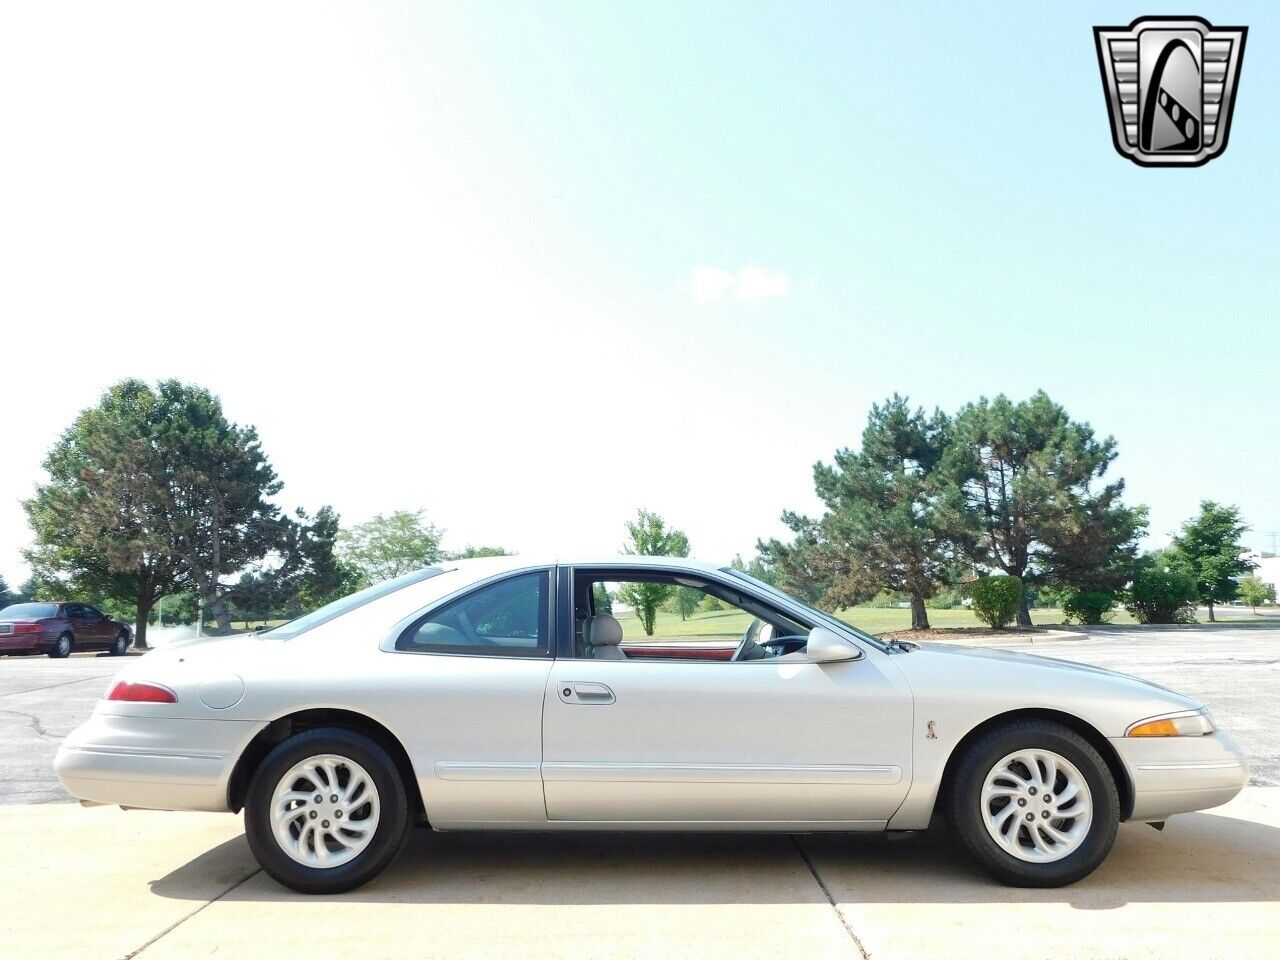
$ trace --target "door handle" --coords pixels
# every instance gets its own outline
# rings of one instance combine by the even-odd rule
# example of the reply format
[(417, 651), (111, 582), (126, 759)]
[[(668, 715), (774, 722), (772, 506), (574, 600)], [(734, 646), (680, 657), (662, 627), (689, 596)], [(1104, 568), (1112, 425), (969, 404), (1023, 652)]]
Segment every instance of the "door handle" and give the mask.
[(586, 682), (562, 681), (558, 686), (557, 692), (560, 699), (567, 704), (600, 705), (611, 704), (615, 702), (615, 696), (611, 688), (602, 683)]

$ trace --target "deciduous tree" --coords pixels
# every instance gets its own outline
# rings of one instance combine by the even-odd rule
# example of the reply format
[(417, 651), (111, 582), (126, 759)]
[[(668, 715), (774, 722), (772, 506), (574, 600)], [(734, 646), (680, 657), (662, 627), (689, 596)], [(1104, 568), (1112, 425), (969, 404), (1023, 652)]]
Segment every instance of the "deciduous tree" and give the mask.
[(1209, 621), (1214, 622), (1214, 604), (1226, 602), (1236, 597), (1237, 579), (1253, 570), (1253, 563), (1243, 557), (1245, 550), (1239, 539), (1248, 528), (1236, 507), (1222, 505), (1206, 500), (1201, 503), (1199, 514), (1183, 524), (1180, 534), (1172, 542), (1171, 561), (1186, 570), (1195, 580), (1200, 601), (1207, 605)]
[(1276, 591), (1270, 584), (1266, 583), (1255, 575), (1251, 574), (1240, 580), (1238, 588), (1238, 595), (1242, 602), (1250, 606), (1256, 615), (1258, 605), (1276, 601)]
[(34, 545), (24, 553), (33, 570), (33, 585), (52, 595), (115, 600), (135, 608), (135, 646), (147, 649), (146, 632), (149, 611), (160, 598), (189, 582), (186, 564), (169, 549), (166, 534), (168, 519), (156, 489), (164, 480), (153, 473), (154, 458), (150, 444), (158, 397), (145, 383), (129, 379), (110, 388), (95, 407), (83, 411), (53, 446), (43, 464), (49, 478), (24, 505), (34, 536)]
[(424, 519), (424, 511), (399, 510), (387, 515), (380, 514), (341, 533), (338, 539), (340, 557), (359, 570), (368, 585), (381, 582), (437, 562), (445, 557), (441, 544), (443, 531)]
[[(690, 549), (689, 540), (683, 532), (668, 527), (659, 515), (640, 508), (635, 520), (626, 522), (629, 538), (623, 549), (624, 553), (631, 555), (687, 557)], [(618, 594), (619, 598), (634, 610), (647, 637), (653, 635), (657, 611), (670, 596), (674, 588), (664, 583), (634, 581), (621, 585)]]

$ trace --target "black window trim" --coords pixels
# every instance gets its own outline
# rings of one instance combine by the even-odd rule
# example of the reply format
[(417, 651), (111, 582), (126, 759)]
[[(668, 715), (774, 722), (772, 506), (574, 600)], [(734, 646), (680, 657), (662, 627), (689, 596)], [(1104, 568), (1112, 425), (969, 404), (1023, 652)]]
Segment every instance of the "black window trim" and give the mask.
[[(556, 611), (557, 588), (556, 567), (545, 564), (501, 572), (478, 582), (469, 584), (433, 601), (428, 607), (420, 609), (395, 625), (381, 645), (382, 652), (420, 656), (436, 656), (518, 660), (554, 660), (557, 648)], [(499, 648), (502, 652), (493, 652), (493, 648), (477, 647), (461, 647), (453, 649), (404, 649), (399, 646), (400, 641), (411, 631), (416, 631), (423, 622), (451, 605), (495, 584), (531, 574), (542, 574), (543, 581), (544, 608), (542, 612), (547, 632), (547, 647), (525, 654), (511, 653), (508, 648)]]

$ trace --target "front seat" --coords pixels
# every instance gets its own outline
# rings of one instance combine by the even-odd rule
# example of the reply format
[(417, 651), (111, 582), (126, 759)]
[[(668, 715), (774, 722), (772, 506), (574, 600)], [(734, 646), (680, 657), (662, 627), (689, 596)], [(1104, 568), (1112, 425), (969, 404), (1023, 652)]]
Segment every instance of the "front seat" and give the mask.
[(602, 614), (589, 617), (585, 622), (583, 628), (583, 636), (586, 647), (586, 656), (591, 659), (608, 660), (626, 660), (626, 656), (619, 646), (623, 638), (622, 629), (619, 622), (611, 616)]

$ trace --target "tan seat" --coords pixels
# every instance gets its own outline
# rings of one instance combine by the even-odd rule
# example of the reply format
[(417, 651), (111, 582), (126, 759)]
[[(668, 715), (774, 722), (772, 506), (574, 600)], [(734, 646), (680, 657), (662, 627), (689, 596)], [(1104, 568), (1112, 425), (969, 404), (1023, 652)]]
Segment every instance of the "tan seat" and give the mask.
[(587, 658), (602, 660), (626, 660), (626, 656), (619, 646), (623, 638), (622, 628), (617, 620), (609, 615), (602, 614), (589, 617), (585, 622), (583, 628), (583, 636), (586, 647)]

